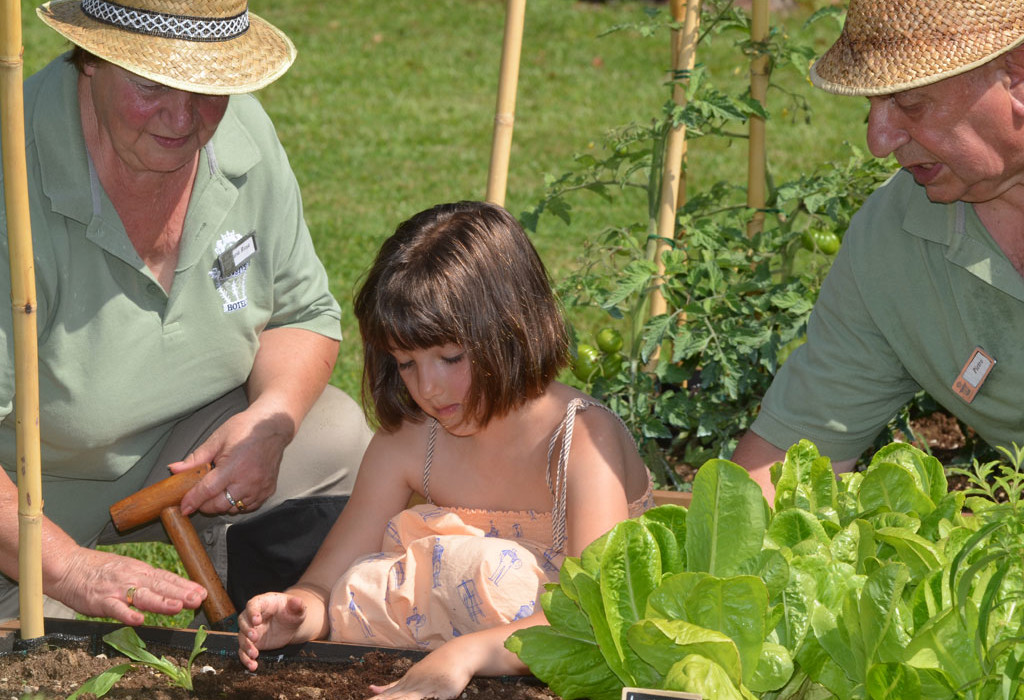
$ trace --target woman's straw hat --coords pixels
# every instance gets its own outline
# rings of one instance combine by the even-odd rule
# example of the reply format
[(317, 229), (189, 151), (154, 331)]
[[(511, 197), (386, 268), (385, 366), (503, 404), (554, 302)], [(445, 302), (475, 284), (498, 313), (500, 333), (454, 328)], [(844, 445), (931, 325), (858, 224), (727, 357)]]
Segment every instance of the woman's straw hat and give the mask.
[(838, 40), (811, 68), (811, 81), (818, 87), (835, 94), (868, 96), (894, 93), (928, 84), (969, 71), (1024, 43), (1024, 12), (1020, 0), (850, 0), (845, 24)]
[(267, 85), (285, 73), (295, 59), (296, 49), (286, 35), (268, 22), (248, 12), (246, 0), (98, 0), (53, 0), (36, 9), (43, 21), (77, 46), (131, 72), (176, 89), (205, 94), (231, 94), (251, 92)]

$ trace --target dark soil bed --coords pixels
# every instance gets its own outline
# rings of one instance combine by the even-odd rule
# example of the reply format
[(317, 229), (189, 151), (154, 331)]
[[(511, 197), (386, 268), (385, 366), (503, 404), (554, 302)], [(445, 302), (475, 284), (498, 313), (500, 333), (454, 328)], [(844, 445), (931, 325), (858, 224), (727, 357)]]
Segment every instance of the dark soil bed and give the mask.
[[(125, 700), (305, 700), (314, 699), (347, 700), (373, 697), (367, 686), (397, 679), (421, 655), (320, 642), (287, 649), (276, 659), (264, 662), (256, 673), (247, 672), (234, 655), (234, 636), (211, 634), (206, 645), (209, 651), (198, 656), (193, 667), (194, 693), (171, 686), (166, 676), (145, 668), (134, 668), (103, 697)], [(13, 649), (0, 654), (0, 700), (27, 698), (34, 700), (64, 699), (88, 679), (113, 666), (128, 661), (98, 639), (117, 625), (47, 620), (45, 640), (29, 643), (6, 641)], [(461, 697), (482, 700), (557, 700), (557, 696), (533, 677), (476, 678)], [(139, 628), (139, 632), (150, 651), (184, 664), (191, 649), (191, 631)], [(79, 633), (87, 625), (93, 634), (50, 632), (54, 629), (74, 629), (77, 624)], [(153, 641), (153, 637), (168, 639), (178, 642), (173, 645)]]

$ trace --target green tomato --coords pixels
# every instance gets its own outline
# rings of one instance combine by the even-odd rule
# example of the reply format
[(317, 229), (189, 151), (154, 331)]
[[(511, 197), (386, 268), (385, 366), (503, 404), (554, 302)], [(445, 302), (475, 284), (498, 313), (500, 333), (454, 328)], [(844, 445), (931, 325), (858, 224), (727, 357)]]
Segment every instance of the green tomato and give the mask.
[(586, 382), (590, 381), (601, 372), (601, 363), (599, 353), (594, 347), (587, 344), (579, 344), (577, 347), (577, 355), (572, 364), (572, 370), (575, 376), (582, 381)]
[(831, 256), (836, 254), (839, 249), (841, 242), (839, 236), (832, 231), (824, 229), (819, 229), (814, 231), (814, 238), (817, 248), (826, 255)]
[(601, 362), (601, 373), (604, 378), (611, 378), (617, 376), (621, 370), (624, 363), (624, 357), (619, 352), (614, 352), (606, 355)]
[(841, 242), (837, 234), (831, 231), (823, 230), (815, 232), (815, 240), (818, 247), (823, 253), (830, 256), (836, 254), (840, 247)]
[(623, 339), (620, 333), (612, 327), (602, 329), (597, 335), (596, 340), (597, 346), (602, 352), (610, 354), (619, 352), (623, 346)]
[(810, 251), (817, 250), (826, 255), (830, 256), (835, 255), (839, 248), (841, 242), (839, 236), (832, 231), (826, 229), (816, 228), (812, 228), (804, 231), (801, 237), (802, 243), (805, 249)]
[(809, 228), (801, 233), (801, 244), (805, 250), (814, 252), (815, 248), (815, 245), (813, 233)]

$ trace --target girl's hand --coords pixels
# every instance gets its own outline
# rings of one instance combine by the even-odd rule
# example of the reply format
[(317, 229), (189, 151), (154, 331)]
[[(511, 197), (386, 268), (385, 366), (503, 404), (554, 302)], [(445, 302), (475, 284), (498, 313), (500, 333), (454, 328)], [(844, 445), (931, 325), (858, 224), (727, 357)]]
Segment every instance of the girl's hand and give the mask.
[(306, 618), (307, 605), (301, 598), (283, 593), (266, 593), (253, 598), (247, 604), (245, 609), (239, 617), (239, 646), (238, 655), (243, 665), (251, 671), (256, 671), (259, 649), (275, 649), (285, 646), (293, 641), (296, 632)]
[(426, 698), (437, 698), (437, 700), (448, 700), (458, 697), (470, 682), (478, 665), (471, 656), (457, 652), (456, 646), (450, 641), (432, 652), (415, 664), (398, 680), (386, 685), (370, 685), (375, 698), (386, 698), (396, 700), (422, 700)]

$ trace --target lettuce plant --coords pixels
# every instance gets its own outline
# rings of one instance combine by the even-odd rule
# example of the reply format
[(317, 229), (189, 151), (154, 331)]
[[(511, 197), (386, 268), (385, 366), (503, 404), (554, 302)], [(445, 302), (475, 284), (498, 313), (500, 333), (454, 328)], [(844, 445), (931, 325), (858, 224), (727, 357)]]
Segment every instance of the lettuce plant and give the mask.
[(907, 444), (892, 444), (877, 452), (866, 470), (835, 478), (830, 463), (809, 442), (801, 442), (772, 470), (777, 492), (771, 507), (743, 468), (724, 460), (710, 460), (697, 473), (691, 507), (662, 506), (618, 525), (562, 567), (560, 583), (548, 587), (541, 600), (550, 625), (517, 631), (506, 644), (562, 698), (618, 699), (623, 685), (685, 691), (716, 699), (865, 698), (1024, 698), (1024, 508), (1020, 506), (1024, 482), (1013, 465), (1001, 472), (1000, 492), (1016, 492), (1006, 503), (996, 504), (982, 486), (991, 481), (992, 465), (977, 467), (974, 492), (949, 492), (940, 462)]

